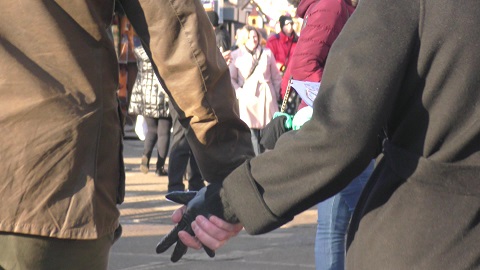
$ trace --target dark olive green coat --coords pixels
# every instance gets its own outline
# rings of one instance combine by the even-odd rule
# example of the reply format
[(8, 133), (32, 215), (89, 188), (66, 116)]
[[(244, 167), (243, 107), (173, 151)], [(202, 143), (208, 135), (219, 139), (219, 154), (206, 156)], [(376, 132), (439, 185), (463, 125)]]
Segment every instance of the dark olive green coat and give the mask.
[(480, 15), (480, 2), (472, 0), (461, 1), (439, 0), (362, 0), (330, 51), (319, 94), (314, 104), (313, 119), (305, 124), (299, 132), (281, 136), (274, 150), (247, 162), (227, 178), (224, 185), (228, 202), (247, 230), (253, 234), (265, 232), (280, 226), (302, 211), (338, 192), (363, 170), (375, 154), (379, 134), (386, 130), (388, 136), (383, 155), (357, 206), (348, 237), (347, 268), (352, 270), (393, 269), (480, 269)]

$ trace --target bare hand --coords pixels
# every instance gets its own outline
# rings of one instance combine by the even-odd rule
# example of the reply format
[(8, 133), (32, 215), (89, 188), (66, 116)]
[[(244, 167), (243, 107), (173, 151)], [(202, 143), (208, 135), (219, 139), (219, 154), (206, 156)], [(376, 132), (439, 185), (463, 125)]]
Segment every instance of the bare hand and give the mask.
[[(173, 212), (171, 219), (176, 224), (172, 230), (160, 240), (156, 248), (156, 253), (162, 253), (175, 244), (175, 248), (171, 256), (171, 262), (177, 262), (186, 253), (189, 247), (196, 249), (203, 248), (210, 258), (215, 256), (215, 250), (221, 247), (232, 237), (238, 234), (244, 227), (240, 224), (232, 224), (213, 215), (217, 209), (213, 205), (221, 204), (219, 196), (220, 186), (212, 184), (196, 192), (172, 192), (166, 195), (167, 199), (184, 205)], [(221, 214), (223, 212), (217, 211)]]
[[(184, 231), (180, 231), (178, 235), (180, 239), (186, 246), (197, 250), (202, 248), (202, 244), (215, 251), (221, 247), (231, 238), (235, 236), (243, 229), (243, 225), (239, 224), (231, 224), (213, 215), (208, 219), (201, 215), (196, 217), (195, 221), (193, 221), (191, 225), (195, 235), (195, 237)], [(176, 223), (180, 221), (185, 210), (185, 207), (181, 207), (174, 212), (172, 216), (172, 221)]]
[(231, 60), (231, 51), (229, 50), (222, 52), (222, 55), (228, 66), (230, 64)]

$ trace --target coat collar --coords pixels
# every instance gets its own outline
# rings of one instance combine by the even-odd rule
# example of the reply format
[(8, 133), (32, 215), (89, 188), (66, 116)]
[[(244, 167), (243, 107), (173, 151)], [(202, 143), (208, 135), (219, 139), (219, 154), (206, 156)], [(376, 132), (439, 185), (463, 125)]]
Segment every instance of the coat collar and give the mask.
[(279, 40), (283, 43), (287, 43), (291, 42), (295, 39), (296, 35), (296, 34), (294, 31), (290, 37), (286, 36), (283, 31), (280, 31), (279, 36)]

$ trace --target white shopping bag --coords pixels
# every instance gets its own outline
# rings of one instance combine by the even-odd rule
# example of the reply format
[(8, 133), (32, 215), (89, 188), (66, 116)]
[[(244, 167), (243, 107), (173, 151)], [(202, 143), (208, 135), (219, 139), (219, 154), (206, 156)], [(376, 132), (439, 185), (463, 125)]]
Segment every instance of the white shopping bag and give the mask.
[(142, 115), (138, 115), (136, 119), (135, 129), (135, 133), (136, 133), (140, 140), (144, 141), (145, 139), (145, 135), (147, 132), (147, 125)]

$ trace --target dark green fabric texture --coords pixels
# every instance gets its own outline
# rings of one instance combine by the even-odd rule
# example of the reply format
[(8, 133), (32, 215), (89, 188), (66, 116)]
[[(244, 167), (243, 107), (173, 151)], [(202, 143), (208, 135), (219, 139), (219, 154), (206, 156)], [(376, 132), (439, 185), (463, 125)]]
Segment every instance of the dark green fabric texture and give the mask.
[(49, 270), (58, 269), (81, 270), (103, 270), (107, 269), (110, 249), (114, 241), (114, 237), (113, 233), (96, 240), (72, 240), (53, 238), (33, 236), (9, 233), (0, 233), (0, 269), (4, 269), (9, 270), (13, 269), (20, 270)]

